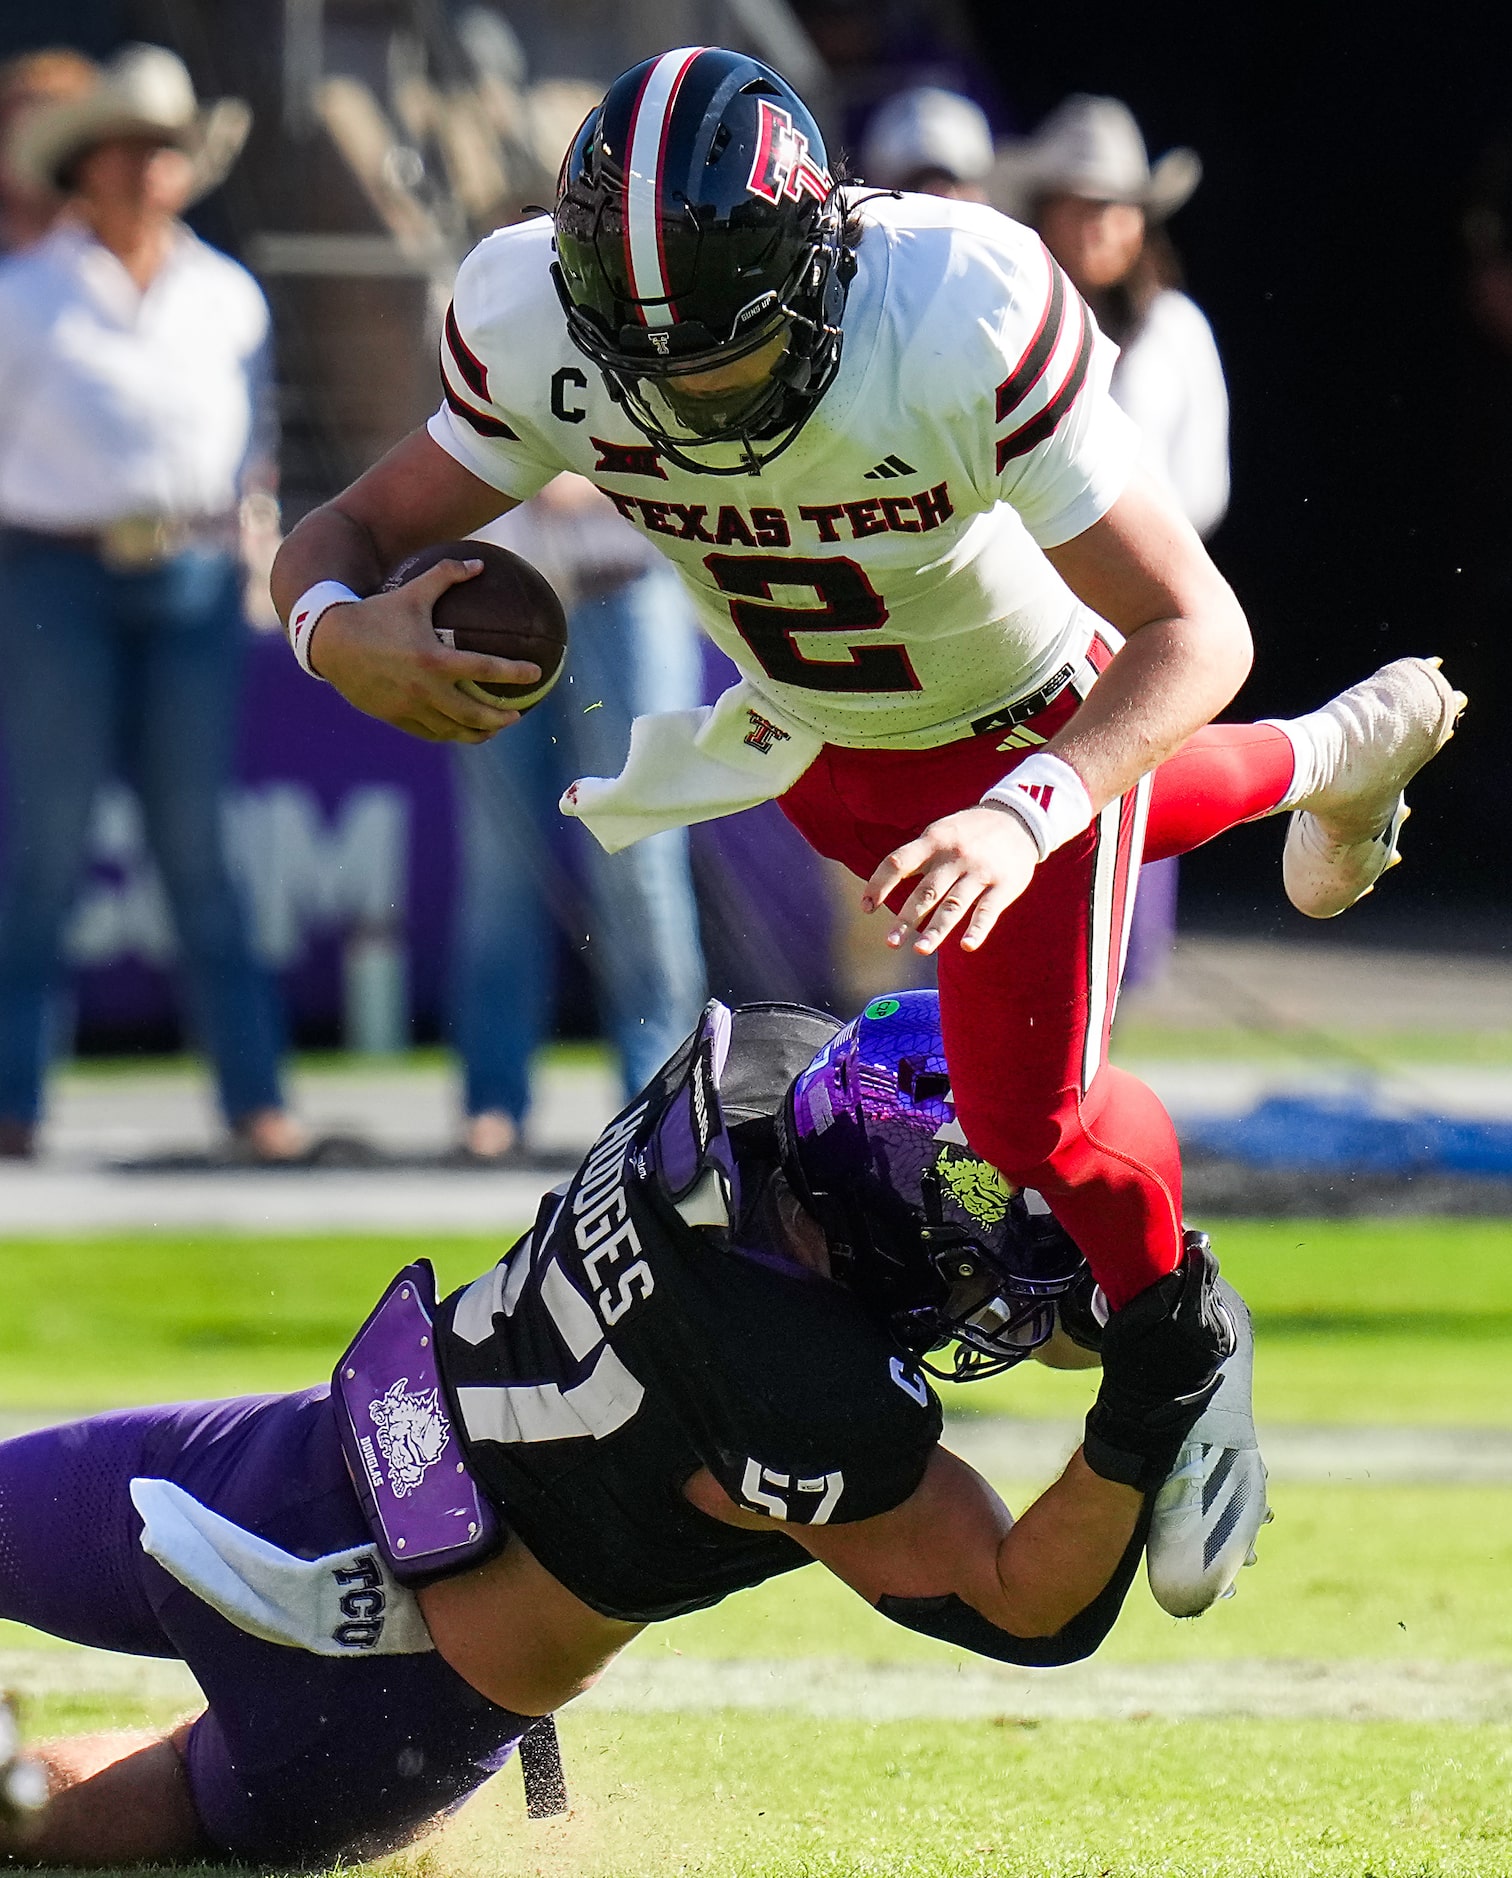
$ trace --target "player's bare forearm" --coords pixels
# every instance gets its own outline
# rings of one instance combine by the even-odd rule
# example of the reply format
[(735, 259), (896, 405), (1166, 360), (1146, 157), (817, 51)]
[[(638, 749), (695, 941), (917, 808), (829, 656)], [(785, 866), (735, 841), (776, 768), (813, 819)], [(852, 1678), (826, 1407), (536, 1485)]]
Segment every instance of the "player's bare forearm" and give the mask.
[(431, 627), (431, 608), (444, 589), (476, 572), (477, 564), (445, 561), (390, 593), (379, 592), (386, 574), (408, 553), (437, 542), (466, 537), (515, 503), (464, 469), (422, 430), (415, 431), (343, 493), (305, 517), (285, 541), (274, 564), (271, 590), (281, 617), (286, 619), (301, 595), (319, 582), (336, 581), (360, 597), (321, 612), (307, 645), (310, 662), (355, 708), (425, 740), (480, 742), (517, 721), (517, 713), (461, 692), (461, 682), (531, 684), (540, 674), (535, 665), (443, 647)]
[(1092, 1473), (1078, 1448), (1060, 1478), (1028, 1508), (999, 1545), (997, 1570), (1005, 1601), (1024, 1630), (1010, 1625), (1016, 1635), (1046, 1636), (1055, 1634), (1103, 1592), (1133, 1537), (1142, 1507), (1142, 1494)]
[(1138, 481), (1095, 526), (1048, 554), (1071, 590), (1125, 636), (1126, 642), (1072, 720), (1045, 748), (1078, 772), (1095, 811), (1127, 791), (1229, 703), (1250, 671), (1252, 645), (1247, 622), (1235, 596), (1189, 525), (1157, 491)]
[(272, 585), (275, 603), (284, 619), (300, 594), (319, 581), (335, 579), (362, 596), (376, 592), (389, 570), (408, 554), (436, 542), (466, 537), (517, 504), (463, 468), (421, 428), (407, 436), (346, 490), (305, 517), (287, 537), (275, 562)]
[(831, 1527), (786, 1526), (791, 1536), (874, 1604), (882, 1598), (925, 1599), (954, 1594), (996, 1628), (1021, 1639), (1053, 1636), (1095, 1600), (1111, 1580), (1135, 1532), (1142, 1504), (1140, 1493), (1094, 1475), (1077, 1452), (1061, 1477), (1015, 1523), (994, 1491), (965, 1462), (937, 1448), (921, 1486), (904, 1505), (873, 1520)]
[[(1081, 778), (1095, 811), (1125, 793), (1144, 775), (1154, 770), (1229, 703), (1249, 669), (1248, 637), (1228, 630), (1230, 622), (1209, 616), (1202, 619), (1180, 618), (1154, 622), (1131, 635), (1067, 726), (1044, 749), (1069, 764)], [(1242, 629), (1244, 621), (1235, 604), (1233, 611)]]
[[(1068, 724), (1040, 753), (1070, 767), (1086, 792), (1085, 809), (1094, 814), (1155, 768), (1230, 701), (1248, 672), (1252, 651), (1248, 627), (1237, 601), (1191, 528), (1161, 494), (1137, 481), (1095, 525), (1048, 553), (1063, 579), (1084, 602), (1123, 634), (1126, 642)], [(1012, 806), (969, 807), (942, 818), (884, 858), (867, 883), (861, 906), (871, 913), (911, 879), (916, 881), (888, 934), (888, 944), (928, 954), (959, 928), (961, 949), (972, 952), (987, 941), (1000, 914), (1024, 892), (1046, 847)]]

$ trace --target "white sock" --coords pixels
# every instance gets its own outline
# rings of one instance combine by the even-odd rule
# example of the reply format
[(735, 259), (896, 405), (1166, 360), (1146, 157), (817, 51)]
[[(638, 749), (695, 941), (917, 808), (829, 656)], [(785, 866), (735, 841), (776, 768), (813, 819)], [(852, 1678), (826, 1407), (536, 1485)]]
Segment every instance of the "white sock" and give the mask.
[(1269, 813), (1292, 811), (1317, 793), (1330, 779), (1340, 751), (1334, 747), (1342, 744), (1341, 728), (1335, 718), (1325, 709), (1293, 719), (1268, 719), (1259, 721), (1281, 730), (1292, 746), (1294, 763), (1292, 780), (1283, 796)]

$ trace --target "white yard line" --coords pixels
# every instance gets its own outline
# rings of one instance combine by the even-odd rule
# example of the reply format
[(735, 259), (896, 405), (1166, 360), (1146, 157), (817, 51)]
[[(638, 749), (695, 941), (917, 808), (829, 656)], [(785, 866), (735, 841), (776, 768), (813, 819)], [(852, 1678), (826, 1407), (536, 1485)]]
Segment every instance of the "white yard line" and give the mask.
[(1512, 1664), (1259, 1659), (1134, 1665), (1089, 1663), (1038, 1671), (986, 1664), (947, 1669), (908, 1665), (864, 1665), (845, 1659), (643, 1661), (632, 1656), (617, 1663), (583, 1701), (587, 1706), (615, 1711), (774, 1710), (880, 1722), (905, 1719), (1102, 1720), (1217, 1718), (1512, 1722)]
[[(1311, 1483), (1498, 1485), (1512, 1483), (1512, 1429), (1273, 1424), (1260, 1429), (1260, 1446), (1272, 1480)], [(946, 1423), (943, 1444), (991, 1479), (1027, 1481), (1051, 1477), (1065, 1462), (1081, 1439), (1081, 1422), (986, 1416), (949, 1418)]]
[(518, 1230), (533, 1218), (542, 1194), (561, 1174), (522, 1172), (372, 1170), (208, 1171), (180, 1175), (126, 1174), (85, 1167), (63, 1169), (43, 1162), (30, 1166), (0, 1168), (0, 1238), (148, 1230), (313, 1233), (415, 1234)]
[[(911, 1719), (1032, 1721), (1220, 1718), (1512, 1722), (1512, 1664), (1261, 1659), (1152, 1664), (1086, 1664), (1036, 1672), (989, 1664), (954, 1667), (863, 1665), (847, 1659), (642, 1659), (631, 1656), (617, 1663), (581, 1703), (603, 1713), (774, 1711), (880, 1723)], [(197, 1687), (182, 1664), (71, 1647), (0, 1650), (0, 1682), (26, 1697), (95, 1694), (161, 1709), (192, 1707), (199, 1699)]]

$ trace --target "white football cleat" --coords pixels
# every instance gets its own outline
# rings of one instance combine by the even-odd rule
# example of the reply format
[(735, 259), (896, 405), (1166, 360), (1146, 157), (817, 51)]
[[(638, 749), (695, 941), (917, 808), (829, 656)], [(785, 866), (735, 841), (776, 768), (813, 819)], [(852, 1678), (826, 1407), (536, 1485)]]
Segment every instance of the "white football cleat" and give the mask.
[(1302, 720), (1314, 736), (1317, 770), (1314, 786), (1290, 818), (1283, 859), (1284, 884), (1290, 902), (1307, 917), (1337, 917), (1370, 891), (1381, 874), (1399, 862), (1398, 835), (1409, 812), (1403, 793), (1406, 784), (1448, 741), (1468, 700), (1441, 675), (1439, 659), (1407, 658), (1393, 661)]
[(1248, 1310), (1234, 1288), (1220, 1278), (1216, 1289), (1234, 1324), (1237, 1346), (1223, 1364), (1219, 1389), (1192, 1430), (1156, 1499), (1146, 1549), (1146, 1570), (1152, 1594), (1164, 1610), (1176, 1617), (1195, 1617), (1232, 1592), (1239, 1570), (1253, 1562), (1256, 1537), (1271, 1517), (1266, 1498), (1266, 1470), (1259, 1452), (1252, 1411), (1253, 1333)]

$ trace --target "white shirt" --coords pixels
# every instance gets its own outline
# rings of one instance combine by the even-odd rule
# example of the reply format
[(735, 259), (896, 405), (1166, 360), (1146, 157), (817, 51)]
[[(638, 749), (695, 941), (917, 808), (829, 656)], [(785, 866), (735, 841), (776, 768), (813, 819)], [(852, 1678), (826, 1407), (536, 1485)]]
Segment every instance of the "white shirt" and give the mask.
[(261, 291), (246, 270), (181, 228), (160, 271), (142, 293), (117, 257), (77, 224), (63, 224), (27, 251), (0, 263), (0, 523), (59, 532), (85, 530), (133, 515), (218, 516), (234, 509), (251, 436), (269, 317)]
[(462, 265), (442, 347), (446, 401), (430, 422), (431, 437), (476, 476), (523, 500), (565, 468), (589, 477), (678, 568), (705, 628), (782, 718), (850, 747), (929, 747), (957, 739), (1006, 703), (1036, 690), (1081, 655), (1095, 623), (1040, 552), (1085, 531), (1113, 505), (1138, 457), (1138, 435), (1107, 392), (1116, 351), (1033, 233), (982, 205), (915, 196), (867, 202), (838, 375), (791, 446), (758, 475), (697, 475), (658, 458), (571, 342), (550, 276), (552, 225), (544, 217), (494, 233)]
[(1112, 374), (1112, 396), (1136, 423), (1145, 441), (1145, 462), (1173, 496), (1200, 536), (1211, 534), (1226, 513), (1230, 490), (1228, 397), (1221, 363), (1210, 325), (1196, 304), (1179, 291), (1165, 290), (1156, 297), (1140, 329), (1125, 345)]

